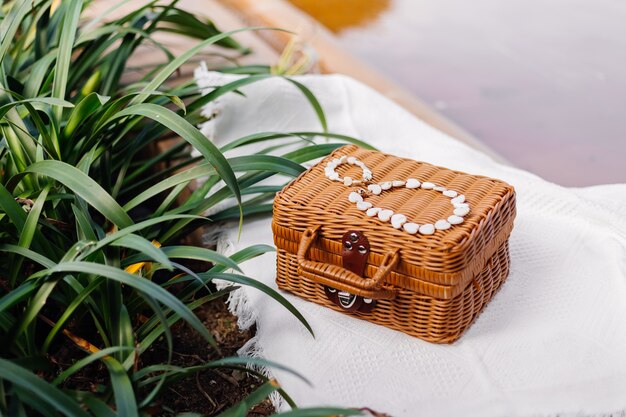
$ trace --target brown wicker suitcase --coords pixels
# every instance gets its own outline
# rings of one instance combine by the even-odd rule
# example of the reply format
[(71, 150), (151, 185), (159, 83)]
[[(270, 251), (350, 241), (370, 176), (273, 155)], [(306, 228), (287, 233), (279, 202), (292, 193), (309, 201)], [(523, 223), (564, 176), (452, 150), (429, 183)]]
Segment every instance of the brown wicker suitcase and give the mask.
[(277, 252), (277, 283), (280, 288), (322, 305), (436, 343), (450, 343), (459, 338), (481, 311), (507, 277), (509, 269), (508, 241), (515, 215), (515, 193), (513, 187), (499, 180), (467, 174), (350, 145), (338, 149), (289, 184), (276, 195), (272, 225)]

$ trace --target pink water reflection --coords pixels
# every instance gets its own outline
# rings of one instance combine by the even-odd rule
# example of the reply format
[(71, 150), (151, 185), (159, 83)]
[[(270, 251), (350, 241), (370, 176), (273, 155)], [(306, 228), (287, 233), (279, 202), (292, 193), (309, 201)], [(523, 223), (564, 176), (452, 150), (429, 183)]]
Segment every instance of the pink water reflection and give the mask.
[(617, 0), (553, 0), (549, 2), (536, 0), (395, 0), (387, 10), (366, 27), (347, 29), (339, 32), (340, 41), (351, 50), (428, 102), (518, 166), (561, 184), (578, 186), (626, 181), (626, 19), (626, 2)]

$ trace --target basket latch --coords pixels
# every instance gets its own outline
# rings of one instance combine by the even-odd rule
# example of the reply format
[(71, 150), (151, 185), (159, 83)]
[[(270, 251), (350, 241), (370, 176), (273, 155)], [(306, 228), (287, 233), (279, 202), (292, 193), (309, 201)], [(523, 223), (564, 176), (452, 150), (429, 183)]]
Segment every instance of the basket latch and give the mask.
[[(370, 245), (368, 240), (362, 232), (351, 230), (344, 234), (341, 241), (342, 247), (342, 257), (343, 267), (348, 270), (361, 277), (365, 276), (364, 275), (367, 260), (370, 250)], [(327, 286), (325, 286), (325, 292), (327, 296), (331, 301), (345, 310), (350, 311), (356, 311), (365, 313), (369, 313), (375, 306), (376, 300), (356, 295)]]

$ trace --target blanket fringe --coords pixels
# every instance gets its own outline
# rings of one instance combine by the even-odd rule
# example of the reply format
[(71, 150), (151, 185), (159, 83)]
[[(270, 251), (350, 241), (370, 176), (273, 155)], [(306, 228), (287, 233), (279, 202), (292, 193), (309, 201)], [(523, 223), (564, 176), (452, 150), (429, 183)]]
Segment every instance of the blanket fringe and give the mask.
[[(258, 313), (250, 306), (245, 287), (242, 287), (230, 293), (227, 302), (228, 310), (237, 317), (237, 321), (238, 327), (242, 330), (248, 330), (252, 325), (256, 324), (257, 328), (257, 334), (259, 333)], [(240, 356), (255, 358), (265, 358), (264, 351), (260, 345), (258, 336), (255, 335), (242, 346), (236, 353)], [(218, 252), (226, 256), (230, 256), (236, 252), (236, 245), (223, 234), (219, 233), (216, 244)], [(269, 397), (271, 403), (275, 410), (279, 411), (284, 409), (286, 402), (279, 392), (274, 391)], [(260, 366), (248, 365), (249, 368), (254, 370), (271, 379), (276, 379), (269, 368)], [(216, 279), (215, 284), (218, 289), (222, 289), (231, 285), (232, 283)]]

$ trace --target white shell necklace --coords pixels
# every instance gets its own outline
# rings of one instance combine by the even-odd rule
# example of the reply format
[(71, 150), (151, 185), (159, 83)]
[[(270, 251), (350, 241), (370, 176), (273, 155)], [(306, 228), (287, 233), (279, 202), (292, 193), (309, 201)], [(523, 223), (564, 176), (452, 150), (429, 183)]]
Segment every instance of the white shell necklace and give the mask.
[[(362, 184), (367, 184), (367, 190), (360, 189), (349, 194), (348, 200), (356, 205), (357, 209), (363, 211), (370, 217), (377, 217), (380, 221), (390, 222), (395, 229), (401, 229), (410, 234), (433, 235), (436, 231), (449, 229), (454, 225), (462, 224), (464, 218), (470, 211), (470, 206), (466, 201), (464, 195), (431, 182), (421, 182), (414, 178), (403, 180), (396, 180), (377, 183), (369, 183), (373, 179), (373, 173), (364, 163), (353, 156), (342, 156), (327, 162), (325, 169), (325, 174), (328, 179), (340, 182), (347, 186)], [(387, 190), (401, 187), (412, 189), (419, 188), (441, 192), (444, 196), (448, 197), (453, 207), (452, 214), (446, 219), (441, 219), (432, 224), (420, 224), (409, 222), (406, 215), (399, 213), (395, 213), (391, 210), (373, 206), (373, 204), (364, 200), (364, 195), (370, 194), (378, 195)], [(347, 164), (359, 166), (362, 170), (362, 179), (354, 179), (348, 176), (341, 178), (336, 171), (337, 166)]]

